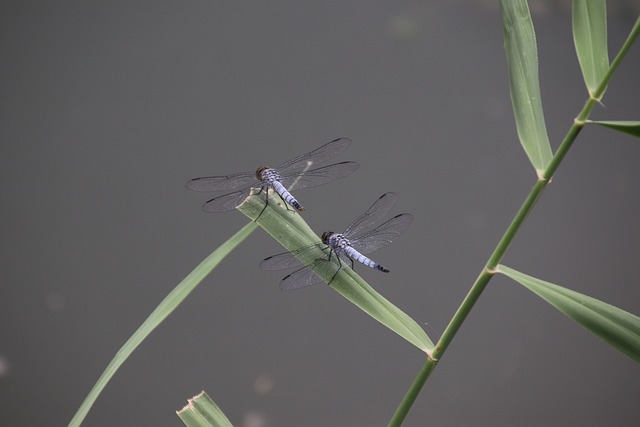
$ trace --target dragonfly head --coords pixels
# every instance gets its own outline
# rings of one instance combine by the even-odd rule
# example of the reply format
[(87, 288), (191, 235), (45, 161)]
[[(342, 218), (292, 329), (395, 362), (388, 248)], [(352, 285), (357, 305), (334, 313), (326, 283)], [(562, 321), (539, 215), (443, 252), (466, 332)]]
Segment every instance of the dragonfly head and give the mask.
[(260, 166), (256, 171), (256, 178), (261, 181), (264, 181), (265, 177), (264, 176), (264, 172), (269, 168), (265, 166)]
[(331, 231), (326, 231), (322, 234), (321, 238), (322, 242), (328, 245), (329, 239), (334, 233)]

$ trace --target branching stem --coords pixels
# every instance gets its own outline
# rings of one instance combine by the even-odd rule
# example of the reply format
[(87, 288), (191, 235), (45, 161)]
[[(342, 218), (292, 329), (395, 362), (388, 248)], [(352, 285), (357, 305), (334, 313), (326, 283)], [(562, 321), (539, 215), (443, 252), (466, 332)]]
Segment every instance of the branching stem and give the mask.
[(583, 108), (566, 135), (546, 169), (542, 172), (511, 223), (494, 250), (487, 263), (459, 307), (436, 345), (431, 357), (426, 360), (388, 425), (390, 427), (397, 427), (401, 425), (431, 373), (453, 339), (459, 329), (491, 279), (497, 267), (524, 221), (531, 211), (562, 161), (585, 124), (594, 106), (602, 97), (613, 74), (640, 32), (640, 17), (639, 17), (626, 40), (594, 94), (590, 95)]

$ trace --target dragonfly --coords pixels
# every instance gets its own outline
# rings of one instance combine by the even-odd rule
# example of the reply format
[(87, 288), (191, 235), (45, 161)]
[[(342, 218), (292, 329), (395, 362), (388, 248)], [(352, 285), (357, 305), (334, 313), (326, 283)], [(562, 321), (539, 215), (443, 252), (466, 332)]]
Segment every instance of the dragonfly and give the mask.
[(312, 260), (309, 264), (286, 276), (280, 283), (280, 290), (294, 290), (324, 282), (315, 272), (314, 269), (329, 269), (327, 274), (332, 274), (329, 284), (335, 277), (340, 269), (347, 265), (353, 268), (355, 262), (361, 263), (366, 266), (386, 273), (390, 270), (364, 255), (389, 244), (408, 228), (413, 219), (413, 215), (406, 213), (399, 214), (379, 225), (375, 225), (387, 214), (395, 203), (397, 197), (395, 193), (390, 192), (382, 195), (365, 213), (360, 216), (342, 233), (327, 231), (322, 234), (321, 241), (292, 251), (271, 256), (263, 260), (260, 264), (260, 268), (264, 270), (278, 270), (288, 268), (299, 267), (303, 264), (303, 260)]
[(351, 142), (349, 138), (339, 138), (325, 144), (314, 150), (289, 160), (274, 168), (261, 165), (255, 172), (243, 172), (221, 176), (212, 176), (195, 178), (187, 182), (186, 187), (192, 191), (203, 192), (230, 191), (225, 194), (213, 198), (204, 203), (203, 208), (206, 212), (221, 212), (233, 210), (248, 196), (252, 187), (260, 188), (260, 192), (264, 191), (266, 198), (264, 210), (269, 202), (268, 190), (273, 189), (281, 198), (285, 202), (285, 206), (289, 205), (299, 212), (305, 209), (289, 191), (293, 190), (318, 186), (346, 176), (356, 171), (359, 166), (356, 162), (346, 161), (314, 169), (309, 169), (313, 165), (321, 163), (337, 155), (347, 149)]

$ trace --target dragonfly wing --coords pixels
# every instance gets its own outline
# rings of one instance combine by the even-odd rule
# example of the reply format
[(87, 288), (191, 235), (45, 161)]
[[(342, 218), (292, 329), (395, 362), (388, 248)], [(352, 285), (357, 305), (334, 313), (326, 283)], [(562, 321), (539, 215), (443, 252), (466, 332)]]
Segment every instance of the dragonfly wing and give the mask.
[(219, 196), (209, 200), (203, 204), (203, 210), (207, 212), (223, 212), (232, 210), (242, 203), (248, 196), (250, 187), (246, 187), (234, 192)]
[(280, 282), (280, 290), (294, 290), (320, 283), (326, 283), (323, 279), (314, 272), (314, 269), (321, 269), (323, 273), (332, 279), (342, 266), (334, 258), (330, 259), (321, 258), (316, 260), (309, 266), (304, 267), (287, 276)]
[(285, 269), (289, 268), (298, 267), (302, 264), (295, 255), (291, 252), (287, 252), (274, 255), (270, 256), (261, 261), (259, 266), (261, 270), (269, 271)]
[(252, 185), (260, 184), (255, 172), (242, 172), (239, 173), (222, 176), (201, 177), (189, 180), (186, 184), (187, 189), (198, 192), (229, 191), (241, 187), (248, 187)]
[(351, 239), (352, 247), (363, 254), (367, 254), (373, 251), (389, 244), (407, 229), (413, 220), (413, 216), (407, 213), (403, 213), (392, 218), (375, 228)]
[(388, 192), (379, 197), (370, 208), (350, 225), (343, 234), (347, 238), (351, 239), (351, 236), (356, 236), (371, 227), (387, 214), (396, 202), (397, 197), (396, 193)]
[(281, 175), (281, 183), (290, 190), (314, 187), (328, 183), (335, 180), (349, 175), (357, 170), (360, 165), (355, 162), (348, 161), (330, 165), (309, 171), (295, 172)]
[(296, 271), (283, 278), (279, 286), (281, 290), (286, 291), (299, 289), (323, 282), (323, 281), (320, 277), (316, 275), (310, 267), (304, 267)]
[(314, 150), (289, 160), (276, 168), (276, 169), (281, 175), (309, 168), (313, 165), (319, 164), (337, 155), (347, 149), (351, 142), (351, 140), (347, 138), (340, 138), (329, 142)]
[(298, 267), (302, 264), (301, 258), (304, 259), (313, 251), (320, 251), (327, 246), (322, 243), (317, 243), (292, 251), (282, 253), (265, 258), (260, 264), (260, 268), (267, 271), (278, 270), (289, 268)]

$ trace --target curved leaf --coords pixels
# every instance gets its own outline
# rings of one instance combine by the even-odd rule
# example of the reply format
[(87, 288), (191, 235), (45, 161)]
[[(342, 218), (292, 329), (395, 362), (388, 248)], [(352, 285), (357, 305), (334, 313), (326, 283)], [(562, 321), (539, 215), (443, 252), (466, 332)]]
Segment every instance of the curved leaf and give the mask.
[(593, 95), (598, 87), (604, 79), (609, 68), (607, 41), (606, 5), (604, 0), (573, 0), (572, 15), (573, 34), (576, 51), (585, 83), (590, 94)]
[[(410, 317), (378, 293), (350, 268), (346, 267), (341, 269), (335, 275), (335, 270), (326, 267), (325, 263), (312, 263), (313, 259), (306, 259), (301, 261), (312, 266), (315, 273), (326, 282), (331, 281), (331, 287), (370, 316), (384, 325), (429, 355), (434, 346), (432, 342), (423, 329)], [(265, 200), (263, 195), (256, 197), (254, 191), (237, 209), (251, 219), (256, 221), (262, 228), (289, 251), (293, 251), (320, 242), (319, 238), (296, 211), (289, 209), (279, 201), (279, 197), (269, 189), (269, 201), (265, 209)]]
[(526, 1), (522, 0), (501, 0), (500, 4), (502, 13), (504, 37), (504, 44), (508, 65), (510, 91), (519, 139), (528, 157), (540, 176), (553, 157), (546, 129), (542, 107), (538, 75), (538, 65), (536, 39), (532, 21)]
[(248, 223), (206, 258), (173, 289), (118, 351), (90, 391), (70, 422), (69, 427), (79, 426), (103, 389), (120, 367), (133, 352), (155, 328), (175, 310), (182, 302), (209, 273), (237, 246), (257, 228), (254, 223)]
[(532, 277), (503, 265), (499, 265), (497, 271), (511, 278), (527, 288), (568, 316), (577, 321), (590, 331), (637, 362), (640, 362), (640, 317), (596, 299), (548, 282)]
[(640, 121), (594, 121), (588, 120), (587, 123), (595, 124), (603, 126), (623, 132), (640, 138)]

